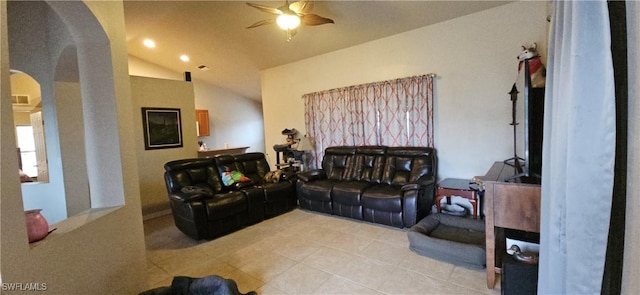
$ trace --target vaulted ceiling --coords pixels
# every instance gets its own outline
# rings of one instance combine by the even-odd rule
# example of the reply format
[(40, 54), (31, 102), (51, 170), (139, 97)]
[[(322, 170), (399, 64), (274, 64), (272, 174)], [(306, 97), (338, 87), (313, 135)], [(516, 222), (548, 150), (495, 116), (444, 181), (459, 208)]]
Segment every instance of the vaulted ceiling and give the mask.
[[(316, 1), (312, 12), (334, 20), (336, 24), (328, 24), (317, 26), (302, 26), (291, 40), (287, 43), (286, 33), (274, 24), (250, 29), (245, 28), (256, 22), (274, 16), (248, 6), (244, 1), (135, 1), (125, 0), (124, 5), (128, 52), (132, 56), (177, 72), (191, 72), (192, 78), (227, 89), (254, 100), (261, 100), (260, 81), (260, 70), (278, 66), (426, 26), (508, 3), (513, 1)], [(283, 5), (285, 1), (248, 1), (267, 6), (278, 7)], [(143, 40), (147, 38), (153, 39), (157, 46), (152, 49), (143, 46)], [(190, 62), (183, 62), (178, 57), (184, 53), (190, 57)], [(205, 71), (198, 69), (201, 64), (209, 68)]]

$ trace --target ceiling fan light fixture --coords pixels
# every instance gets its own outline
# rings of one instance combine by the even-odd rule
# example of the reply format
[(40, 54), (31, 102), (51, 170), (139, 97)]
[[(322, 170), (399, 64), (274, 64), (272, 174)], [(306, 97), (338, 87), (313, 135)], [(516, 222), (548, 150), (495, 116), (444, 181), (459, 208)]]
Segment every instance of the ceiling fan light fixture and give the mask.
[(276, 22), (281, 29), (286, 30), (292, 30), (296, 28), (300, 25), (301, 21), (299, 16), (295, 14), (289, 14), (286, 13), (279, 15), (276, 20)]

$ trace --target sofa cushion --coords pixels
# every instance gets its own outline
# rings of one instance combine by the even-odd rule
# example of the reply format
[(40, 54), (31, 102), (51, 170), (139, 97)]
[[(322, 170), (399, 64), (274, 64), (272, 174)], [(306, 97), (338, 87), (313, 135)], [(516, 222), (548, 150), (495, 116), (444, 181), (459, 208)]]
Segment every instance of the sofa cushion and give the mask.
[(322, 163), (322, 167), (326, 174), (328, 179), (335, 180), (342, 180), (349, 177), (349, 173), (348, 168), (352, 167), (352, 163), (356, 149), (355, 147), (347, 147), (342, 146), (338, 147), (330, 147), (325, 150), (325, 154)]
[(338, 202), (342, 204), (351, 205), (361, 205), (361, 197), (364, 190), (371, 185), (367, 182), (355, 181), (348, 181), (346, 182), (339, 182), (334, 185), (332, 190), (331, 197), (334, 202)]
[(364, 181), (372, 183), (379, 183), (381, 179), (384, 168), (387, 147), (383, 146), (365, 146), (356, 148), (356, 154), (353, 162), (353, 166), (349, 180)]
[(385, 165), (385, 169), (382, 178), (382, 183), (401, 185), (416, 181), (425, 175), (434, 174), (433, 149), (422, 147), (390, 147), (388, 150)]
[(402, 212), (402, 198), (401, 187), (392, 185), (379, 184), (366, 189), (362, 196), (362, 205), (366, 208), (391, 212)]
[(307, 199), (315, 201), (322, 201), (331, 202), (331, 193), (332, 189), (336, 182), (337, 181), (331, 180), (319, 180), (303, 184), (301, 189), (304, 193)]
[(265, 192), (265, 201), (269, 202), (273, 201), (290, 199), (294, 193), (295, 187), (292, 183), (288, 182), (280, 182), (276, 183), (266, 183), (261, 186)]
[(183, 187), (194, 186), (204, 189), (212, 193), (216, 193), (222, 191), (223, 185), (221, 180), (211, 159), (197, 158), (193, 159), (186, 159), (167, 162), (164, 166), (165, 170), (165, 183), (170, 194), (173, 193), (181, 192)]
[(270, 168), (263, 153), (253, 152), (249, 153), (234, 155), (233, 157), (236, 162), (239, 169), (242, 172), (248, 177), (256, 184), (265, 182), (264, 178), (266, 174), (270, 171)]
[(223, 193), (214, 195), (213, 197), (205, 200), (207, 215), (209, 220), (215, 220), (230, 216), (236, 215), (243, 212), (247, 210), (247, 203), (246, 196), (242, 192), (232, 191), (234, 192)]

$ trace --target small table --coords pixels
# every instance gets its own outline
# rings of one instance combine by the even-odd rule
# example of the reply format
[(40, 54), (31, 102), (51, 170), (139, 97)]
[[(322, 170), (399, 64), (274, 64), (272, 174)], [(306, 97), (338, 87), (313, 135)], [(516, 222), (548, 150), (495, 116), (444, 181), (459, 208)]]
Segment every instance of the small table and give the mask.
[(468, 199), (473, 207), (472, 217), (477, 220), (479, 214), (478, 205), (478, 195), (476, 191), (470, 188), (471, 180), (466, 179), (447, 178), (437, 184), (435, 201), (437, 210), (437, 212), (441, 212), (441, 199), (445, 197), (458, 196)]

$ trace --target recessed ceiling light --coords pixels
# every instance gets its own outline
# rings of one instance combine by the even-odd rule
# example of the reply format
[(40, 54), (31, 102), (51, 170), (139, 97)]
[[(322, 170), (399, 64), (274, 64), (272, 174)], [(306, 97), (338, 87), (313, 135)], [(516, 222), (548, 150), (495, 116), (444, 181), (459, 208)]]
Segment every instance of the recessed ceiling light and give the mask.
[(182, 61), (187, 62), (190, 60), (189, 56), (185, 55), (181, 55), (180, 58)]
[(144, 45), (149, 48), (155, 48), (156, 45), (154, 41), (150, 39), (145, 39), (143, 42)]

